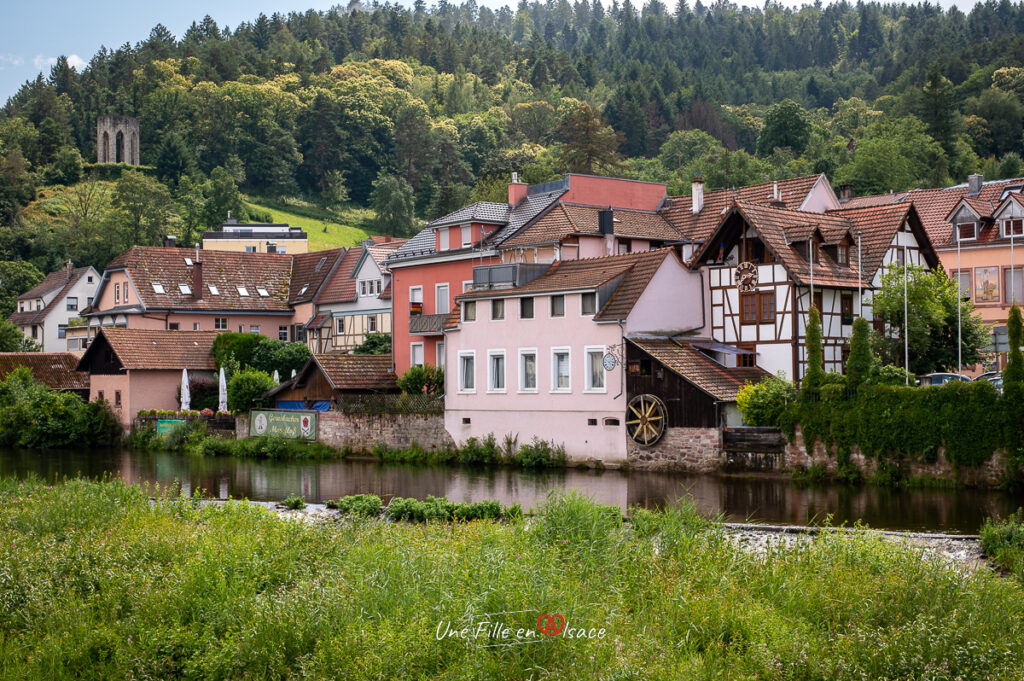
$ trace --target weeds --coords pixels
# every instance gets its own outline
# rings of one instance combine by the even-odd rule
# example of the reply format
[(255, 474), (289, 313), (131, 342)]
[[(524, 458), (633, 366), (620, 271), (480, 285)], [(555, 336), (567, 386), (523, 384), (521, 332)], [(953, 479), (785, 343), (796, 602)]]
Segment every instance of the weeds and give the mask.
[(982, 548), (986, 556), (1002, 568), (1024, 581), (1024, 508), (1019, 510), (1004, 520), (988, 518), (984, 523), (979, 533)]
[(288, 509), (295, 510), (301, 510), (307, 507), (304, 497), (300, 495), (290, 495), (280, 502), (280, 505)]

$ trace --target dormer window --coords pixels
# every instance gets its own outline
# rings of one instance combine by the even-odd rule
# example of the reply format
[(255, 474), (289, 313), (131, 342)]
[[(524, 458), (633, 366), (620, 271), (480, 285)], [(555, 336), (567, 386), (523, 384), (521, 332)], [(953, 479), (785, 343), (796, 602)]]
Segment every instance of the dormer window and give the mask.
[(1014, 237), (1024, 236), (1024, 219), (1016, 218), (1018, 219), (1010, 219), (1002, 221), (1003, 229), (1003, 236), (1007, 238)]
[(958, 241), (969, 241), (977, 239), (977, 222), (963, 222), (956, 225), (958, 237)]
[(187, 295), (191, 295), (191, 289), (189, 285), (185, 284), (179, 284), (179, 289), (182, 294)]
[(836, 262), (840, 265), (849, 265), (849, 247), (845, 244), (838, 244), (836, 251)]
[[(152, 283), (152, 287), (154, 291), (154, 293), (159, 294), (165, 294), (165, 290), (162, 284), (158, 283)], [(114, 287), (117, 287), (116, 283)]]
[(246, 287), (241, 286), (237, 286), (236, 288), (239, 295), (240, 296), (244, 297), (248, 297), (249, 293)]

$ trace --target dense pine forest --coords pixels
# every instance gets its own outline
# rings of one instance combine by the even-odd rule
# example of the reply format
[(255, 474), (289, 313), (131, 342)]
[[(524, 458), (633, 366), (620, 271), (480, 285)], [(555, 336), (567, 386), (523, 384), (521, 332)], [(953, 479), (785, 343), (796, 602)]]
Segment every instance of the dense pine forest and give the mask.
[[(207, 16), (178, 37), (159, 24), (140, 42), (98, 52), (80, 73), (61, 58), (47, 75), (26, 83), (0, 110), (0, 260), (29, 260), (45, 271), (66, 258), (99, 266), (130, 243), (158, 243), (163, 233), (176, 232), (186, 244), (227, 215), (271, 219), (243, 201), (243, 195), (329, 217), (354, 206), (374, 209), (363, 225), (370, 231), (409, 233), (420, 222), (481, 198), (502, 199), (511, 170), (531, 182), (546, 181), (569, 169), (668, 182), (671, 193), (685, 193), (696, 171), (714, 188), (821, 171), (863, 193), (957, 183), (979, 169), (988, 179), (1019, 175), (1024, 144), (1024, 5), (989, 0), (966, 13), (929, 4), (838, 3), (789, 9), (768, 1), (763, 8), (741, 8), (726, 2), (668, 7), (657, 0), (644, 4), (551, 0), (492, 10), (469, 0), (463, 4), (365, 5), (355, 1), (328, 11), (261, 15), (232, 29)], [(140, 118), (142, 171), (96, 166), (96, 117), (105, 114)]]

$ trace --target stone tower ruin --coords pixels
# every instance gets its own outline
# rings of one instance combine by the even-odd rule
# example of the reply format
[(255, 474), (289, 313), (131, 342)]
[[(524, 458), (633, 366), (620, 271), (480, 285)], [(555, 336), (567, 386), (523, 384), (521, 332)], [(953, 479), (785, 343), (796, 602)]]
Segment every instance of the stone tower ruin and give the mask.
[(126, 163), (130, 165), (140, 165), (139, 148), (139, 123), (137, 118), (113, 115), (97, 117), (97, 163)]

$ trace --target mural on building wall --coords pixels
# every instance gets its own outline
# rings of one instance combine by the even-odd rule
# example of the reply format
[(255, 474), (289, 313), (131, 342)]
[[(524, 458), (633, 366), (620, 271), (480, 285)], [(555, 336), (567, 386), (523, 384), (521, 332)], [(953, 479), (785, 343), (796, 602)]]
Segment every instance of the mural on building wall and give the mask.
[(1000, 301), (999, 266), (995, 267), (988, 267), (976, 268), (976, 292), (975, 303), (999, 303)]

